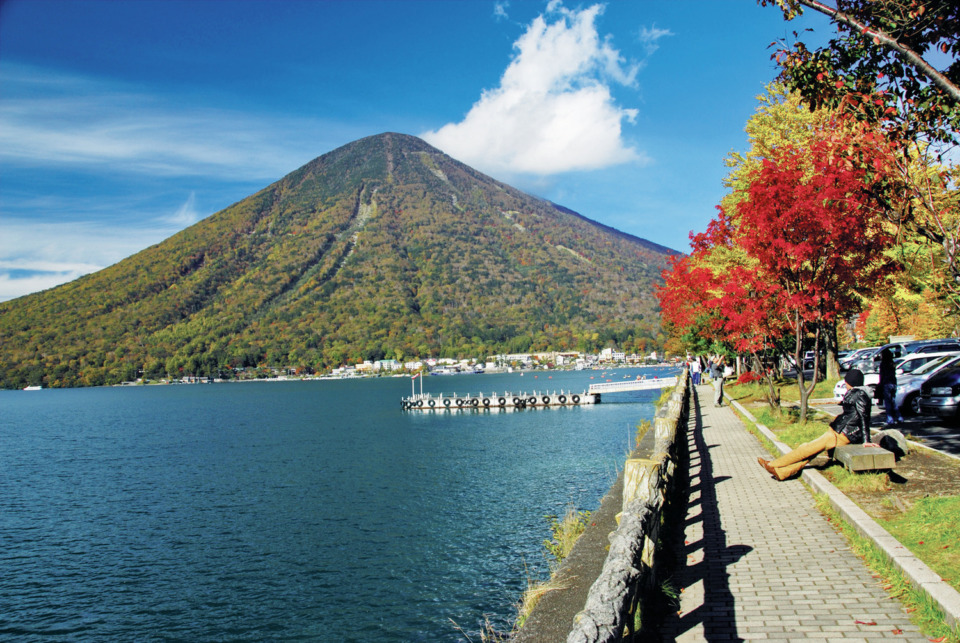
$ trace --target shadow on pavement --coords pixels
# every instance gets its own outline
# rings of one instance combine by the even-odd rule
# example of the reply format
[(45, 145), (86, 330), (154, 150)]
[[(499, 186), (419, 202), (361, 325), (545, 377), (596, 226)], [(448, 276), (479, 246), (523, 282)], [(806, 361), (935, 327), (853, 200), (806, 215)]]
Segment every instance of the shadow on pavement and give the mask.
[(702, 581), (704, 597), (701, 605), (692, 611), (680, 616), (675, 634), (679, 635), (702, 623), (705, 640), (743, 641), (737, 631), (734, 595), (730, 589), (728, 568), (753, 549), (746, 545), (727, 546), (725, 532), (721, 525), (716, 489), (716, 485), (729, 477), (714, 477), (709, 445), (705, 444), (702, 433), (703, 423), (698, 401), (694, 397), (691, 401), (691, 411), (695, 413), (695, 428), (687, 434), (690, 451), (690, 484), (687, 498), (695, 496), (699, 491), (699, 499), (693, 501), (693, 505), (699, 504), (701, 511), (687, 521), (687, 527), (701, 521), (702, 540), (687, 543), (683, 551), (684, 558), (695, 555), (702, 549), (702, 560), (693, 566), (688, 565), (682, 581), (684, 591)]

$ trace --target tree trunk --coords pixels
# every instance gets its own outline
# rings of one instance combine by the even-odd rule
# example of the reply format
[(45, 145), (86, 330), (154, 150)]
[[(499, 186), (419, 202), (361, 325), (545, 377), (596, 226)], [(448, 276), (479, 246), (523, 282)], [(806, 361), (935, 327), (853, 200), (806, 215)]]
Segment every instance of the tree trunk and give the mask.
[(803, 352), (804, 324), (798, 312), (795, 316), (795, 324), (796, 340), (794, 354), (797, 371), (797, 381), (799, 392), (799, 422), (806, 421), (808, 413), (808, 400), (818, 380), (820, 363), (821, 327), (819, 323), (815, 324), (814, 339), (814, 366), (810, 385), (807, 387), (803, 367)]
[(825, 335), (824, 339), (826, 347), (826, 375), (827, 379), (840, 379), (838, 352), (839, 352), (837, 326), (837, 321), (832, 321), (825, 330)]
[(779, 391), (775, 386), (774, 375), (777, 369), (767, 366), (756, 353), (752, 353), (754, 365), (754, 371), (762, 374), (768, 390), (766, 394), (766, 400), (771, 410), (776, 416), (780, 416), (781, 407), (781, 403)]

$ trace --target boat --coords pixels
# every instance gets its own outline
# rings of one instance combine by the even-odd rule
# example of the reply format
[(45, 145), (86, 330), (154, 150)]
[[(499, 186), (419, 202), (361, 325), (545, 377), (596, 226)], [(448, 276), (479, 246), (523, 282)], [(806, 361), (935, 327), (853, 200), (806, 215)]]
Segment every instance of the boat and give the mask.
[(42, 390), (42, 386), (38, 385), (31, 385), (23, 388), (24, 391), (29, 391)]

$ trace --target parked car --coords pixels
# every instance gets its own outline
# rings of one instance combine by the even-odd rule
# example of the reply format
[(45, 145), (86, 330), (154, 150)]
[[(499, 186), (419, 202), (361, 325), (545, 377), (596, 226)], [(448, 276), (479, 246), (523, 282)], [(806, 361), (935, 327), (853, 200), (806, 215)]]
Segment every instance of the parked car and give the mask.
[(880, 347), (873, 353), (859, 357), (851, 364), (850, 368), (857, 368), (866, 374), (878, 372), (881, 354), (885, 350), (889, 350), (895, 359), (910, 354), (955, 351), (960, 351), (960, 339), (949, 339), (927, 340), (891, 343)]
[(956, 421), (960, 407), (960, 365), (955, 364), (932, 377), (922, 384), (920, 389), (919, 408), (922, 413), (937, 416), (946, 420)]
[(881, 347), (877, 346), (878, 347), (870, 347), (858, 349), (854, 351), (844, 358), (839, 360), (839, 367), (842, 372), (850, 369), (852, 364), (860, 359), (871, 355)]
[[(903, 357), (894, 360), (898, 384), (903, 380), (902, 376), (911, 374), (928, 363), (942, 357), (960, 354), (960, 349), (953, 351), (948, 351), (925, 353), (912, 353)], [(871, 388), (871, 395), (876, 385), (879, 383), (879, 371), (865, 373), (864, 378), (864, 385)]]
[(922, 359), (930, 358), (911, 371), (902, 373), (898, 370), (898, 383), (895, 398), (895, 404), (903, 415), (921, 415), (920, 400), (920, 392), (922, 384), (942, 371), (956, 365), (960, 365), (960, 353), (956, 352), (950, 353), (941, 353), (921, 354), (922, 357), (912, 356), (903, 359), (904, 364), (921, 362)]

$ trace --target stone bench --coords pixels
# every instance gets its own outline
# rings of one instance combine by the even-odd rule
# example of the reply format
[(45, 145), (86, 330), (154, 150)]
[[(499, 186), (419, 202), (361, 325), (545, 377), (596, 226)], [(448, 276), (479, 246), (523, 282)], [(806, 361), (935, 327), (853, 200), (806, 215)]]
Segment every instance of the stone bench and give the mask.
[(832, 456), (846, 467), (848, 471), (855, 472), (895, 469), (896, 465), (896, 458), (893, 452), (878, 446), (866, 446), (859, 443), (836, 447)]

